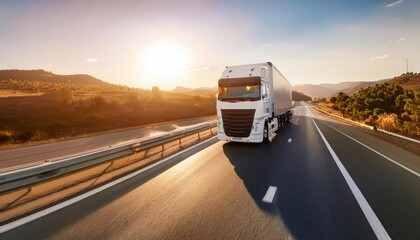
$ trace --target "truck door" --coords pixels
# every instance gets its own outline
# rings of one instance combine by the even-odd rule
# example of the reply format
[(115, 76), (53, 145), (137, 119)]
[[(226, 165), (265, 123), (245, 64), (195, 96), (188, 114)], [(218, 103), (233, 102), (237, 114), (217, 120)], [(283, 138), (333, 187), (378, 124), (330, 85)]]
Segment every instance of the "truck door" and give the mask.
[(263, 104), (265, 115), (266, 117), (270, 112), (270, 104), (268, 91), (269, 89), (265, 86), (263, 85), (261, 86), (262, 90), (262, 96)]

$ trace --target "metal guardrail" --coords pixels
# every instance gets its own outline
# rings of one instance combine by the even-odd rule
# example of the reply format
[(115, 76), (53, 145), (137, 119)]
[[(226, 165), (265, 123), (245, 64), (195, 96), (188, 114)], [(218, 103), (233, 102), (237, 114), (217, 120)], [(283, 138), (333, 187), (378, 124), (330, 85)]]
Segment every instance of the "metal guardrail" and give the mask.
[(66, 158), (56, 159), (51, 159), (44, 162), (38, 162), (38, 165), (10, 171), (4, 173), (0, 173), (0, 193), (27, 186), (56, 177), (102, 163), (118, 158), (126, 156), (148, 149), (159, 146), (164, 148), (164, 144), (172, 142), (198, 133), (198, 138), (200, 138), (200, 132), (211, 129), (217, 126), (216, 121), (211, 122), (202, 124), (176, 131), (141, 139), (130, 141), (106, 148), (93, 151)]

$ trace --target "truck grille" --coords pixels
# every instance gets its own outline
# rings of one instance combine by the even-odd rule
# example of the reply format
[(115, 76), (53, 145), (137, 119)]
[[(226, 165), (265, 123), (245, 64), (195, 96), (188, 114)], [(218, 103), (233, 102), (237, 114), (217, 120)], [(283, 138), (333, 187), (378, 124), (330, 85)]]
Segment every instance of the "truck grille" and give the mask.
[(232, 137), (249, 137), (252, 127), (255, 111), (255, 109), (237, 110), (223, 109), (221, 110), (224, 129), (226, 135)]

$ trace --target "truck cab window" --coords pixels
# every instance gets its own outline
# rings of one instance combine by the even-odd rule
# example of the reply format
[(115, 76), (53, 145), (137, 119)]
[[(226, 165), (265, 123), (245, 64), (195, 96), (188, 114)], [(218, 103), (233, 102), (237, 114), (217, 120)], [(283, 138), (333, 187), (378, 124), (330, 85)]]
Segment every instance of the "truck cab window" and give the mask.
[(260, 86), (258, 85), (248, 85), (244, 86), (232, 86), (226, 87), (220, 86), (219, 89), (219, 95), (218, 93), (219, 100), (224, 100), (229, 101), (227, 100), (246, 101), (255, 101), (260, 100), (261, 96), (260, 95)]

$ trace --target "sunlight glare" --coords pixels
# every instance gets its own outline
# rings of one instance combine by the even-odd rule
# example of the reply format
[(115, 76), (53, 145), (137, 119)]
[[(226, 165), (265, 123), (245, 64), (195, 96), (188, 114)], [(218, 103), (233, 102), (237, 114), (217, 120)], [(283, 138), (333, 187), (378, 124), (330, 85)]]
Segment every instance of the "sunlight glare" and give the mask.
[(153, 45), (146, 49), (142, 62), (148, 73), (152, 76), (160, 78), (166, 78), (166, 80), (173, 79), (177, 78), (180, 75), (185, 72), (188, 62), (188, 53), (187, 49), (183, 46), (173, 42), (160, 42)]

